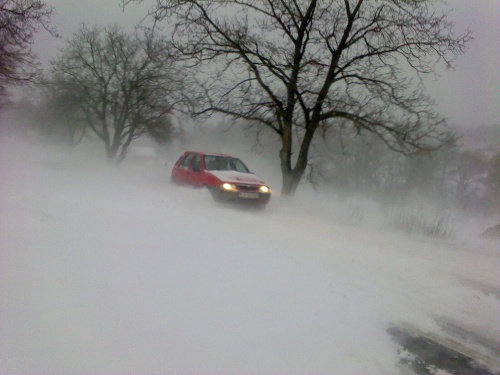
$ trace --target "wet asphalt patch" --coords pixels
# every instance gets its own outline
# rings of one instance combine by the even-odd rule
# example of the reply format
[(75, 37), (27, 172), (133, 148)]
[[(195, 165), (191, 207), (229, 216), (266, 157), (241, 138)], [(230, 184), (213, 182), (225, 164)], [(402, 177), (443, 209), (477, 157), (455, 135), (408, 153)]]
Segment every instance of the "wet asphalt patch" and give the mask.
[(449, 374), (472, 375), (494, 375), (498, 374), (497, 370), (493, 370), (486, 363), (489, 359), (467, 349), (458, 344), (446, 340), (442, 340), (438, 337), (434, 335), (428, 334), (408, 326), (401, 325), (390, 327), (387, 331), (392, 337), (394, 341), (400, 345), (399, 354), (401, 364), (419, 375), (433, 375), (440, 371), (444, 371)]

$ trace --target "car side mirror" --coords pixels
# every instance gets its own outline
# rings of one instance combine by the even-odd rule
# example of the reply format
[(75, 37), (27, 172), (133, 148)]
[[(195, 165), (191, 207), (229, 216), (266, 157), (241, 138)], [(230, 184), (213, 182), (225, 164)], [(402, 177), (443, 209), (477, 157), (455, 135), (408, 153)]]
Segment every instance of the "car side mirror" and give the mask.
[(192, 166), (192, 171), (197, 172), (201, 172), (201, 167), (199, 166)]

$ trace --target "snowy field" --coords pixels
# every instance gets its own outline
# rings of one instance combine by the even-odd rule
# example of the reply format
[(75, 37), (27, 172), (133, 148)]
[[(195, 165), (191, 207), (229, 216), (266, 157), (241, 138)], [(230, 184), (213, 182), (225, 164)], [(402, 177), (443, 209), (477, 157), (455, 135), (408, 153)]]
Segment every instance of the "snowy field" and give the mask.
[[(119, 170), (102, 164), (101, 149), (96, 155), (83, 148), (68, 152), (31, 144), (12, 137), (2, 137), (0, 147), (0, 374), (6, 374), (327, 374), (400, 374), (398, 348), (386, 330), (394, 324), (408, 323), (420, 329), (446, 336), (443, 326), (451, 323), (494, 343), (500, 336), (500, 305), (497, 293), (500, 265), (498, 244), (479, 240), (476, 229), (471, 226), (446, 243), (426, 237), (407, 238), (372, 220), (369, 225), (352, 225), (347, 208), (332, 199), (318, 197), (302, 189), (293, 201), (279, 199), (279, 186), (265, 211), (253, 211), (217, 204), (203, 190), (175, 187), (169, 183), (170, 168), (178, 154), (172, 154), (168, 166), (147, 156), (131, 156)], [(244, 161), (265, 180), (275, 181), (257, 159), (243, 157)]]

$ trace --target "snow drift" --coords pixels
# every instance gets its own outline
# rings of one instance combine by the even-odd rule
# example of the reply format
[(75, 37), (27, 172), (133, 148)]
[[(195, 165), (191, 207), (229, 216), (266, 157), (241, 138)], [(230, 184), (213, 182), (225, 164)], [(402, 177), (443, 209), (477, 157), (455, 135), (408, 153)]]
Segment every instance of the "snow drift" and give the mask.
[[(392, 325), (402, 322), (440, 333), (443, 321), (459, 324), (493, 341), (500, 337), (499, 296), (483, 286), (499, 286), (499, 253), (496, 244), (469, 239), (460, 245), (441, 242), (431, 238), (406, 237), (376, 225), (352, 226), (343, 214), (345, 209), (333, 200), (300, 193), (293, 201), (280, 199), (276, 194), (263, 212), (216, 204), (204, 191), (169, 185), (169, 169), (162, 163), (146, 157), (131, 157), (119, 170), (101, 164), (99, 152), (87, 148), (68, 152), (40, 146), (8, 136), (0, 140), (0, 372), (7, 374), (374, 374), (398, 374), (399, 350), (386, 331)], [(245, 160), (251, 169), (258, 163)], [(261, 176), (272, 182), (272, 176)]]

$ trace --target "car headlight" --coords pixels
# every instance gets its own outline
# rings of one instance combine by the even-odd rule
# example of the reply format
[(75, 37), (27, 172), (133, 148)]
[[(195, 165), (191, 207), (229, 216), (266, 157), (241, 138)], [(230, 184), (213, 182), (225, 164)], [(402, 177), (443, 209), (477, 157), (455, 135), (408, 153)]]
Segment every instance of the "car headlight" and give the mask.
[(265, 186), (260, 186), (259, 191), (262, 193), (270, 193), (270, 191), (269, 187)]
[(223, 189), (227, 191), (237, 191), (237, 189), (235, 185), (228, 183), (223, 183), (222, 186)]

